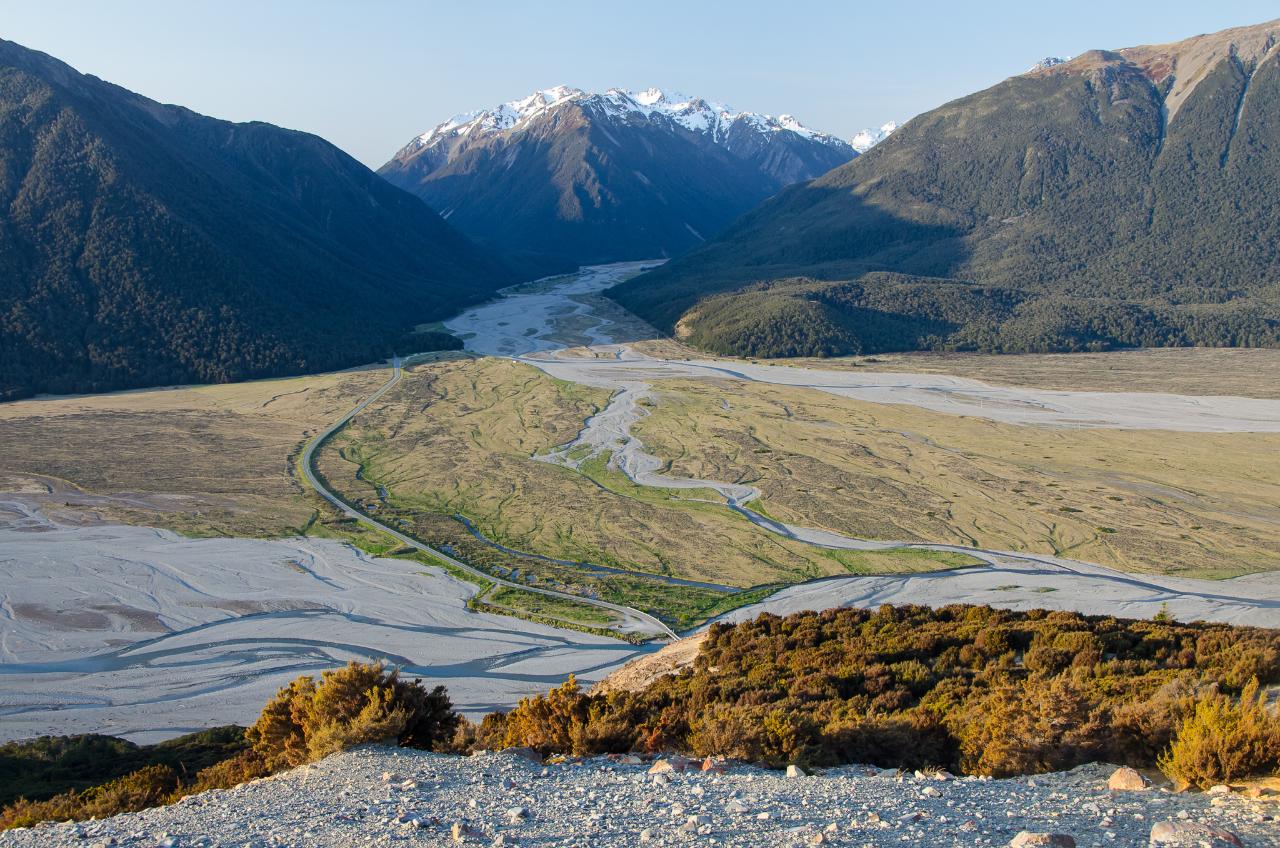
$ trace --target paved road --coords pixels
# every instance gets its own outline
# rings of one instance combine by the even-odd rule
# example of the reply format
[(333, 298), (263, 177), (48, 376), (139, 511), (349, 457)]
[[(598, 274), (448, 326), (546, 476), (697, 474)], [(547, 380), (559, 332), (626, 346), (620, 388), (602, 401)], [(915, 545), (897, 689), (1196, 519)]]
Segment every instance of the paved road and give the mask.
[(630, 607), (553, 590), (518, 584), (490, 575), (381, 523), (347, 503), (327, 487), (313, 469), (315, 451), (331, 436), (343, 428), (357, 415), (395, 386), (402, 378), (402, 363), (398, 356), (391, 360), (392, 375), (388, 381), (354, 407), (344, 416), (308, 443), (302, 454), (300, 466), (304, 478), (321, 496), (344, 514), (376, 528), (403, 543), (446, 562), (453, 566), (488, 582), (518, 590), (564, 599), (605, 609), (622, 616), (624, 623), (637, 631), (658, 634), (674, 640), (680, 637), (656, 617)]

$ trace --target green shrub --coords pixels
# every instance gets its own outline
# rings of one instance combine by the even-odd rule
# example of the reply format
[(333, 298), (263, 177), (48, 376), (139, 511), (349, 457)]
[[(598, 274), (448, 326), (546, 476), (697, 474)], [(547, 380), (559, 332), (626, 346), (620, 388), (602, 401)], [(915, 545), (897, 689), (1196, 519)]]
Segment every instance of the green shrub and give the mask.
[(1160, 769), (1177, 784), (1202, 788), (1239, 779), (1273, 773), (1280, 768), (1280, 716), (1267, 706), (1266, 695), (1255, 678), (1247, 684), (1238, 700), (1216, 693), (1197, 702), (1194, 713), (1182, 721), (1168, 752), (1159, 759)]

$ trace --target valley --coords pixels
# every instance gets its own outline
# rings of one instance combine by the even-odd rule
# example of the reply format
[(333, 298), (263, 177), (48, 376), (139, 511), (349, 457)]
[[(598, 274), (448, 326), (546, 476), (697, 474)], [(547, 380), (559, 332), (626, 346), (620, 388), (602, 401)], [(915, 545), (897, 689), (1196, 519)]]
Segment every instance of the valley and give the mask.
[[(156, 738), (223, 721), (243, 721), (263, 696), (292, 675), (351, 657), (397, 656), (406, 671), (445, 677), (461, 708), (475, 713), (500, 706), (573, 670), (588, 681), (652, 646), (627, 645), (608, 634), (688, 631), (711, 619), (853, 604), (962, 602), (1269, 625), (1280, 619), (1280, 591), (1273, 584), (1280, 519), (1280, 401), (1246, 379), (1269, 351), (1172, 351), (1096, 356), (1072, 374), (1041, 359), (1005, 358), (989, 383), (969, 377), (979, 364), (944, 357), (840, 360), (790, 363), (710, 359), (666, 340), (599, 293), (651, 263), (622, 263), (522, 286), (445, 322), (466, 350), (408, 358), (399, 371), (381, 366), (308, 378), (26, 401), (3, 406), (0, 438), (47, 445), (39, 454), (8, 444), (0, 559), (10, 570), (4, 604), (12, 623), (0, 672), (7, 736), (103, 727), (133, 738)], [(1164, 393), (1115, 392), (1106, 375), (1119, 361)], [(318, 483), (340, 496), (340, 507), (320, 499), (298, 473), (309, 459)], [(33, 543), (47, 550), (43, 579), (21, 579)], [(1199, 394), (1214, 372), (1247, 398)]]

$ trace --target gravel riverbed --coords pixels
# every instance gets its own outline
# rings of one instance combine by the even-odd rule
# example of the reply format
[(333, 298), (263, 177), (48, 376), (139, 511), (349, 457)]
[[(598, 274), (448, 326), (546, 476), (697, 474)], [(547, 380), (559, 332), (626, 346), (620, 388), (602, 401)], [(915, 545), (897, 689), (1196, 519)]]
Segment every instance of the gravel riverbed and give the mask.
[[(651, 775), (651, 762), (619, 762), (601, 758), (544, 767), (510, 752), (461, 757), (370, 746), (234, 789), (194, 795), (173, 806), (86, 823), (49, 825), (0, 833), (0, 846), (236, 846), (497, 845), (570, 846), (699, 845), (746, 846), (849, 845), (1004, 846), (1022, 831), (1069, 834), (1079, 846), (1148, 846), (1154, 825), (1167, 820), (1194, 840), (1211, 826), (1234, 833), (1244, 846), (1280, 846), (1280, 805), (1274, 796), (1255, 798), (1242, 794), (1172, 793), (1158, 789), (1114, 793), (1106, 787), (1112, 767), (1091, 764), (1066, 773), (1002, 780), (900, 774), (867, 767), (846, 767), (811, 776), (793, 776), (731, 763), (723, 773), (692, 768)], [(1212, 841), (1149, 844), (1229, 845)]]

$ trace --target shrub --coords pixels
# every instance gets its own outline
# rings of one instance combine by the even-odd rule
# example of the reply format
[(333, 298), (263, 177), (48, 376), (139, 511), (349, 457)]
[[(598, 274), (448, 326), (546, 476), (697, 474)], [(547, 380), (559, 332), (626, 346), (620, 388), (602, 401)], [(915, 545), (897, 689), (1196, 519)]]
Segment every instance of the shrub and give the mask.
[(1273, 772), (1280, 768), (1280, 717), (1267, 706), (1266, 695), (1255, 678), (1247, 684), (1237, 701), (1217, 692), (1196, 702), (1194, 714), (1183, 720), (1169, 750), (1159, 761), (1160, 769), (1179, 785), (1206, 788), (1212, 785)]
[(79, 820), (104, 817), (141, 810), (164, 803), (173, 795), (178, 786), (177, 774), (169, 767), (164, 765), (152, 765), (93, 788), (79, 792), (67, 792), (43, 801), (18, 800), (0, 812), (0, 829), (27, 827), (46, 820)]
[[(296, 678), (268, 703), (254, 726), (242, 735), (253, 745), (245, 750), (239, 728), (217, 728), (152, 747), (182, 758), (180, 765), (208, 762), (212, 751), (222, 751), (222, 758), (200, 768), (189, 781), (181, 781), (177, 772), (167, 764), (153, 764), (83, 791), (66, 791), (45, 800), (17, 799), (0, 811), (0, 829), (29, 826), (45, 820), (76, 820), (114, 815), (173, 802), (191, 793), (234, 786), (319, 758), (340, 749), (368, 742), (395, 741), (403, 745), (434, 750), (446, 749), (463, 723), (441, 685), (428, 692), (419, 681), (405, 682), (381, 663), (351, 663), (343, 669), (323, 673), (319, 682), (308, 676)], [(44, 739), (27, 746), (29, 758), (39, 755), (59, 761), (69, 751), (82, 761), (84, 750), (101, 750), (101, 744), (89, 737), (67, 740)], [(124, 742), (118, 747), (127, 753), (140, 750)], [(492, 735), (492, 723), (486, 720), (480, 728)]]
[(944, 766), (957, 771), (1009, 775), (1070, 768), (1092, 760), (1117, 761), (1140, 767), (1154, 766), (1198, 696), (1217, 691), (1238, 692), (1244, 670), (1267, 682), (1280, 682), (1280, 631), (1215, 624), (1141, 621), (1042, 611), (1016, 612), (956, 605), (939, 609), (911, 606), (799, 613), (785, 618), (766, 614), (751, 621), (710, 627), (695, 662), (682, 672), (656, 679), (641, 691), (585, 695), (573, 680), (543, 696), (526, 699), (509, 714), (493, 714), (473, 734), (473, 746), (526, 745), (542, 751), (588, 755), (629, 749), (650, 752), (671, 750), (779, 765), (794, 762), (822, 765), (867, 761), (886, 767)]
[(444, 746), (454, 733), (460, 719), (441, 685), (428, 693), (418, 681), (404, 682), (395, 670), (388, 672), (382, 662), (364, 664), (352, 661), (345, 669), (324, 672), (319, 682), (306, 675), (295, 680), (268, 703), (247, 736), (266, 769), (273, 771), (298, 766), (351, 746), (372, 742), (390, 742), (430, 749)]

